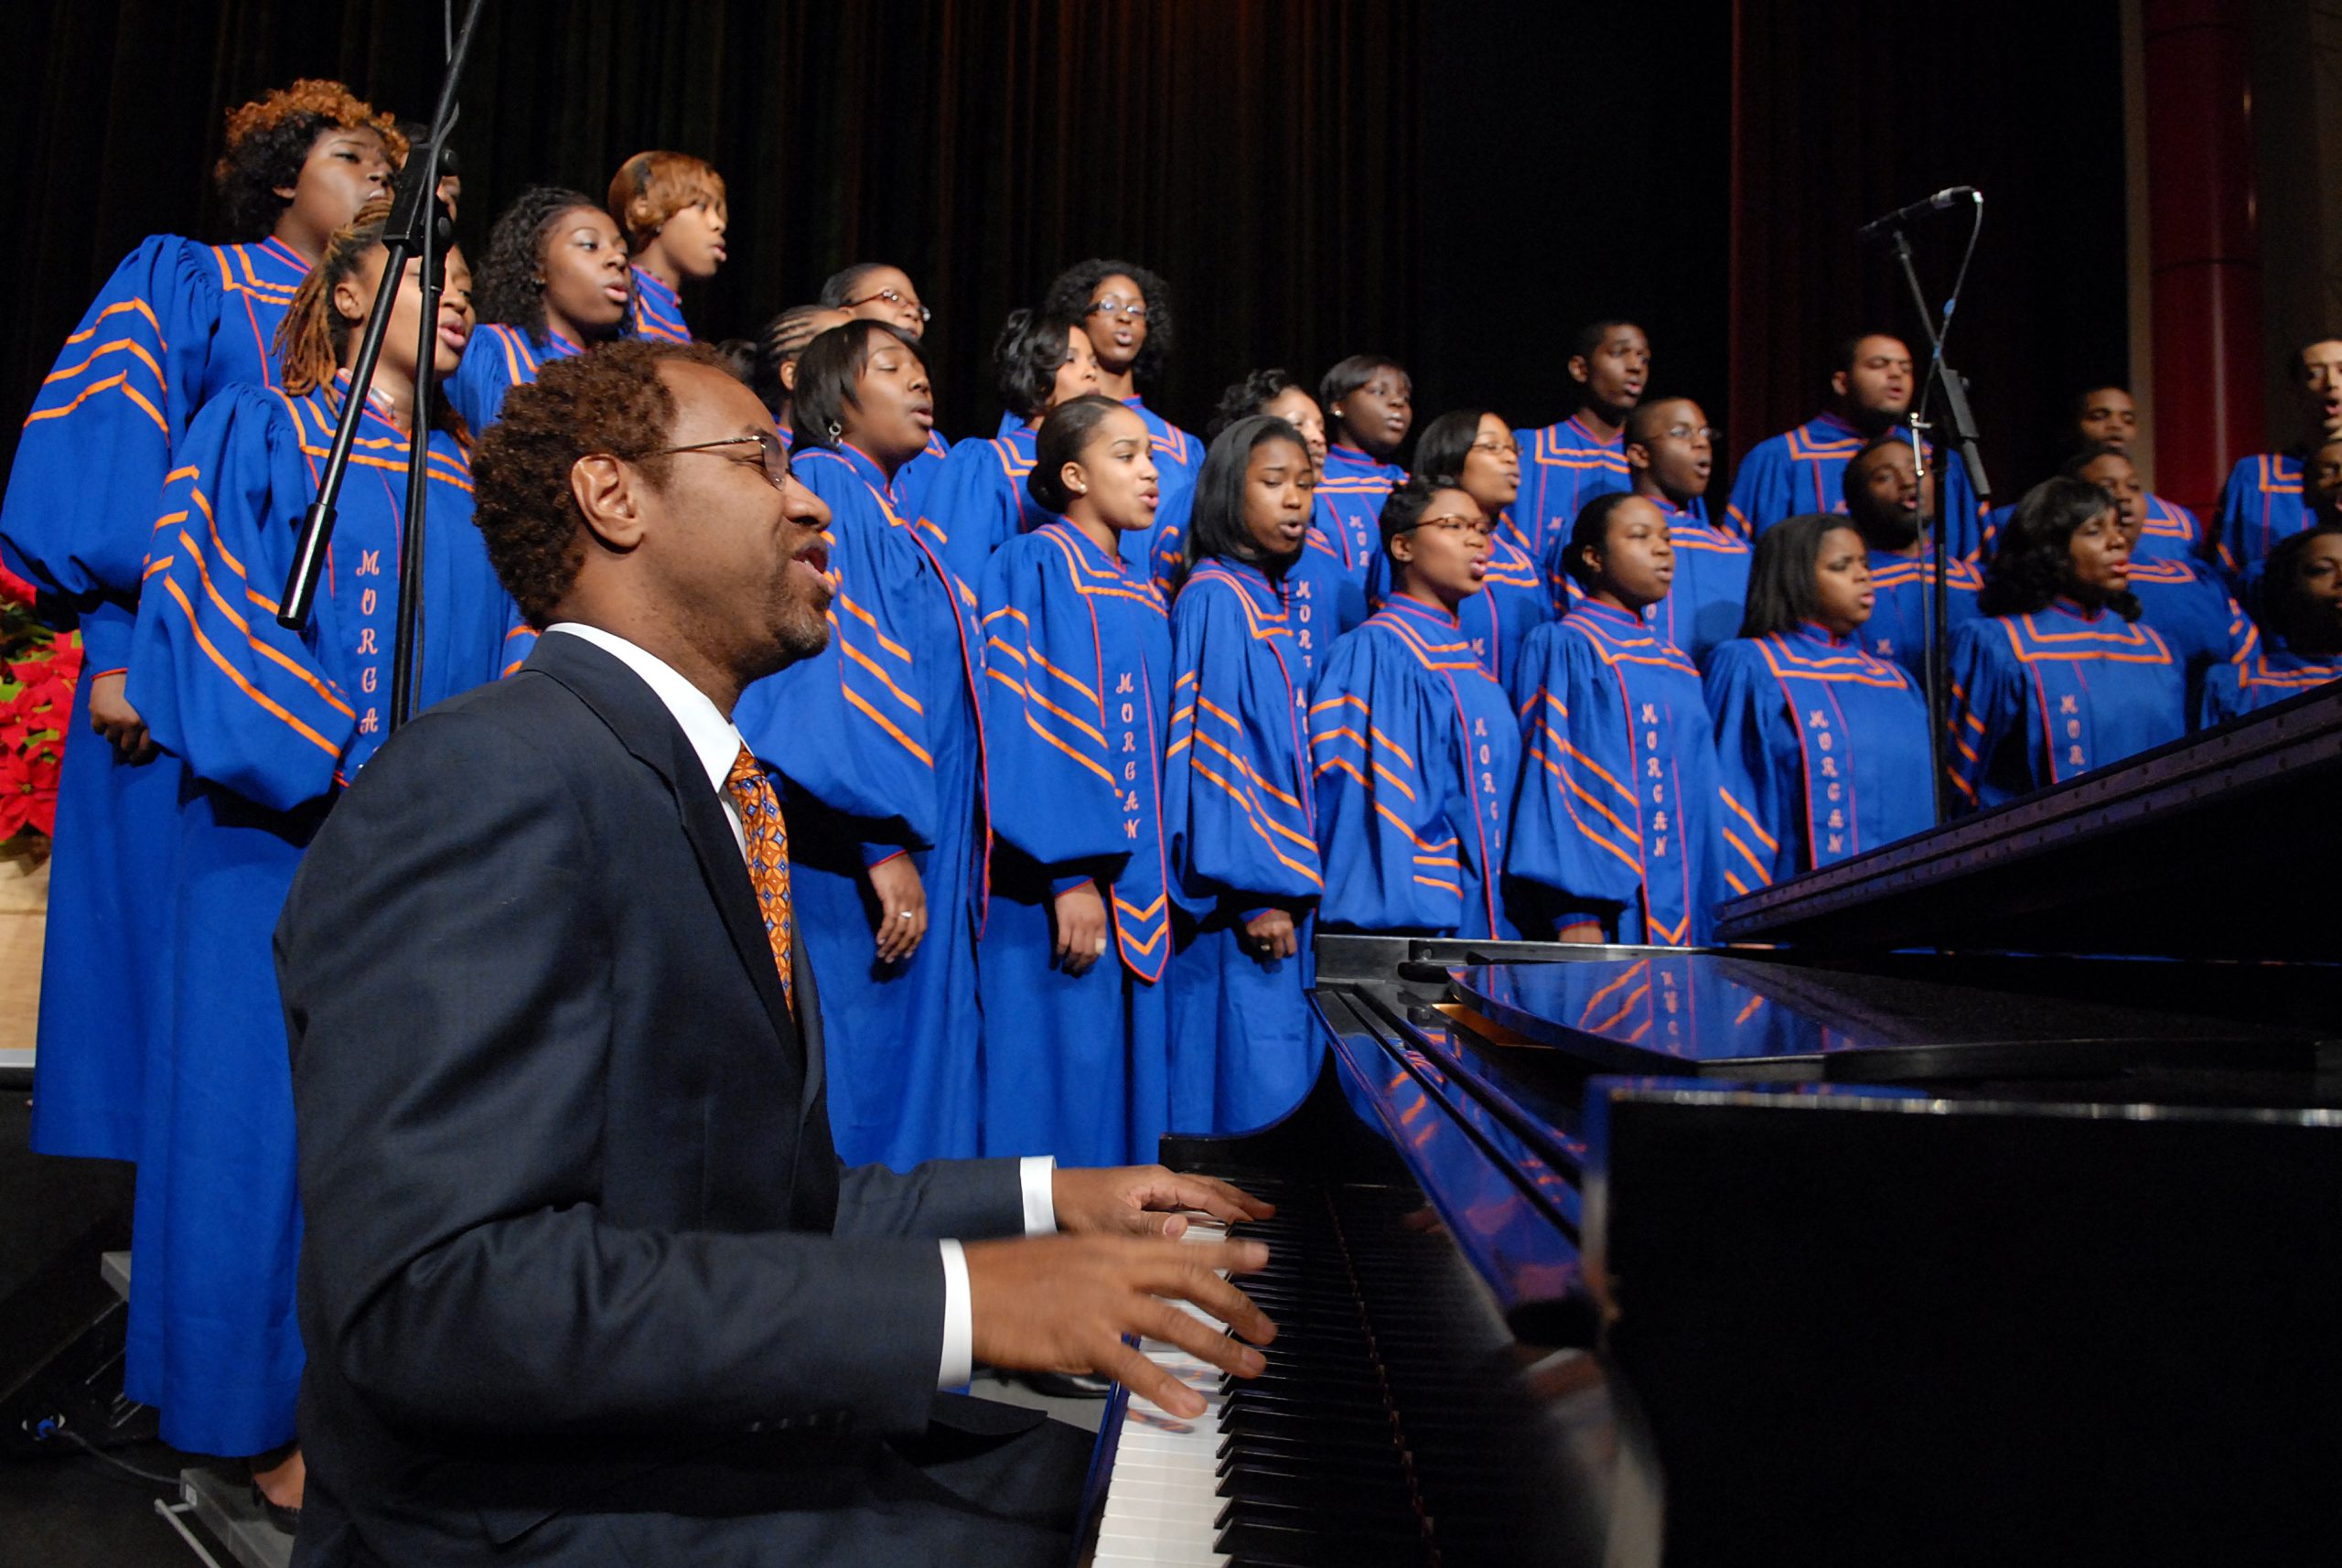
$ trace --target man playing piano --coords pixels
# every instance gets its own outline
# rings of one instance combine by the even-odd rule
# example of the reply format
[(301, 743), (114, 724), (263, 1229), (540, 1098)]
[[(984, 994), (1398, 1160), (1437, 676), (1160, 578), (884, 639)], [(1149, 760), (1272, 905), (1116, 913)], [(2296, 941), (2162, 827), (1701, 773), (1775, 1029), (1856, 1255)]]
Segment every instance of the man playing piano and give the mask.
[(635, 341), (547, 366), (538, 384), (515, 389), (475, 461), (479, 521), (498, 570), (543, 637), (518, 675), (428, 713), (386, 744), (320, 830), (275, 936), (292, 1051), (306, 1223), (298, 1305), (308, 1362), (299, 1413), (310, 1478), (296, 1563), (1058, 1563), (1066, 1555), (1087, 1438), (1033, 1413), (949, 1394), (977, 1359), (1002, 1368), (1109, 1374), (1182, 1416), (1205, 1401), (1122, 1339), (1144, 1335), (1241, 1377), (1262, 1370), (1261, 1354), (1174, 1305), (1186, 1300), (1260, 1344), (1273, 1326), (1219, 1273), (1260, 1267), (1261, 1245), (1183, 1242), (1185, 1208), (1234, 1221), (1271, 1210), (1224, 1184), (1162, 1170), (1055, 1171), (1047, 1160), (933, 1163), (905, 1174), (839, 1165), (828, 1134), (818, 998), (788, 915), (786, 827), (727, 714), (742, 685), (819, 650), (828, 637), (823, 505), (792, 479), (765, 409), (701, 348)]

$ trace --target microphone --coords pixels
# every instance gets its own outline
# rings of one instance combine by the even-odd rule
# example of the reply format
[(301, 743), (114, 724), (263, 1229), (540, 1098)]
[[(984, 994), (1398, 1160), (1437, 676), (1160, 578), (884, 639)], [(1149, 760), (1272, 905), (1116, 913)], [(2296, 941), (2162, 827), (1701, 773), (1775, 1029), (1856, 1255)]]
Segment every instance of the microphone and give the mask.
[(1980, 194), (1973, 186), (1961, 185), (1944, 188), (1864, 224), (1858, 231), (1858, 237), (1864, 241), (1875, 240), (1912, 220), (1928, 212), (1946, 209), (1961, 199), (1977, 199)]

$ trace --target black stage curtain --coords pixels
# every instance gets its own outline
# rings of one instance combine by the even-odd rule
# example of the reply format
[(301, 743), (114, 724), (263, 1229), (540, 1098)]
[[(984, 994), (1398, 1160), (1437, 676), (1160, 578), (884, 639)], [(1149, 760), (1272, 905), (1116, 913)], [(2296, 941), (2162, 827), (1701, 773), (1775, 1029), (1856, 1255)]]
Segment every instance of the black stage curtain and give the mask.
[[(1179, 340), (1157, 399), (1176, 419), (1199, 426), (1222, 383), (1253, 364), (1284, 363), (1310, 378), (1355, 340), (1412, 342), (1405, 329), (1419, 284), (1419, 5), (1413, 0), (1305, 4), (1110, 0), (898, 0), (843, 5), (714, 0), (675, 5), (492, 0), (475, 49), (456, 144), (466, 171), (461, 237), (477, 252), (497, 209), (524, 184), (553, 179), (599, 196), (622, 158), (654, 145), (700, 152), (727, 176), (733, 262), (684, 305), (702, 337), (745, 336), (846, 262), (877, 258), (907, 266), (936, 316), (929, 338), (945, 429), (988, 435), (999, 413), (988, 360), (1005, 311), (1034, 301), (1059, 266), (1088, 254), (1126, 254), (1172, 281)], [(402, 117), (427, 117), (442, 57), (441, 5), (434, 0), (281, 4), (266, 0), (62, 0), (7, 7), (0, 36), (17, 90), (0, 94), (18, 171), (19, 306), (0, 328), (0, 415), (12, 434), (60, 340), (113, 263), (145, 234), (164, 230), (219, 239), (208, 184), (224, 107), (300, 74), (335, 75)]]
[[(2053, 419), (2069, 381), (2122, 371), (2121, 117), (2113, 4), (2023, 8), (1997, 0), (1907, 59), (1922, 14), (1854, 1), (1695, 0), (1670, 10), (1434, 0), (696, 0), (690, 5), (490, 0), (455, 141), (467, 170), (461, 235), (478, 252), (495, 211), (525, 183), (554, 179), (598, 195), (625, 156), (661, 145), (709, 156), (731, 183), (733, 262), (684, 303), (703, 337), (746, 335), (849, 260), (905, 264), (936, 313), (929, 341), (945, 430), (988, 435), (998, 417), (988, 357), (998, 321), (1071, 259), (1122, 252), (1166, 275), (1177, 290), (1178, 345), (1156, 403), (1198, 429), (1220, 387), (1250, 367), (1282, 363), (1310, 381), (1340, 354), (1369, 348), (1399, 355), (1416, 372), (1420, 423), (1451, 405), (1485, 403), (1524, 426), (1569, 412), (1561, 367), (1580, 322), (1615, 313), (1642, 321), (1656, 343), (1655, 390), (1696, 395), (1739, 448), (1810, 413), (1832, 334), (1907, 313), (1882, 259), (1851, 239), (1862, 217), (1949, 182), (1985, 185), (1994, 206), (1954, 354), (1977, 378), (1995, 454)], [(337, 76), (406, 118), (428, 114), (443, 47), (436, 0), (25, 0), (0, 9), (0, 108), (16, 170), (17, 291), (0, 330), (0, 428), (12, 434), (59, 343), (116, 260), (149, 231), (219, 236), (208, 185), (224, 107), (301, 74)], [(1737, 169), (1739, 286), (1728, 267)], [(1948, 225), (1928, 234), (1931, 262), (1951, 240)]]
[[(1875, 325), (1905, 335), (1922, 352), (1917, 312), (1886, 251), (1857, 242), (1855, 230), (1869, 218), (1951, 185), (1975, 185), (1987, 194), (1984, 233), (1947, 343), (1948, 358), (1971, 378), (1988, 473), (2000, 500), (2011, 500), (2061, 460), (2070, 399), (2086, 385), (2127, 379), (2125, 174), (2119, 5), (2111, 0), (2044, 5), (2025, 0), (1982, 0), (1947, 8), (1886, 6), (1860, 0), (1737, 0), (1736, 28), (1731, 451), (1815, 413), (1836, 341)], [(1929, 301), (1939, 308), (1951, 285), (1969, 221), (1964, 208), (1923, 218), (1911, 230)]]

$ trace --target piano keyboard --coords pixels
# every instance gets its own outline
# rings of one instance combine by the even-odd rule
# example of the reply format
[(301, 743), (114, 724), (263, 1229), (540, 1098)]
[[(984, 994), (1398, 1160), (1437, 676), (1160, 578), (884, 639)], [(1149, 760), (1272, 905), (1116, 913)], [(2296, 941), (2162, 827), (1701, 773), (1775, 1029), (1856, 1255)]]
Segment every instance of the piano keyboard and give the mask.
[[(1236, 1380), (1172, 1345), (1146, 1339), (1142, 1352), (1207, 1397), (1207, 1412), (1190, 1422), (1132, 1394), (1120, 1422), (1092, 1560), (1098, 1568), (1178, 1565), (1336, 1565), (1340, 1568), (1520, 1561), (1518, 1536), (1507, 1543), (1511, 1513), (1491, 1496), (1508, 1481), (1520, 1448), (1488, 1394), (1487, 1342), (1465, 1326), (1488, 1318), (1486, 1298), (1452, 1267), (1453, 1250), (1423, 1218), (1416, 1197), (1387, 1188), (1336, 1188), (1235, 1178), (1280, 1206), (1275, 1219), (1231, 1227), (1230, 1234), (1268, 1243), (1269, 1268), (1238, 1281), (1280, 1326), (1260, 1379)], [(1197, 1241), (1219, 1239), (1219, 1227), (1198, 1225), (1187, 1235)]]

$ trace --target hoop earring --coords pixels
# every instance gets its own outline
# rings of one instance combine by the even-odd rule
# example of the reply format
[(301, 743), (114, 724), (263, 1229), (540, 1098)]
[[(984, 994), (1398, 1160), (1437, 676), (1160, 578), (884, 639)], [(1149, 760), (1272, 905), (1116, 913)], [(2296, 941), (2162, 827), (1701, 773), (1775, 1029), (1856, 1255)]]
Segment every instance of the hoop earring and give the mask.
[(841, 424), (835, 420), (832, 420), (827, 425), (827, 435), (832, 444), (835, 444), (842, 440), (843, 432)]

